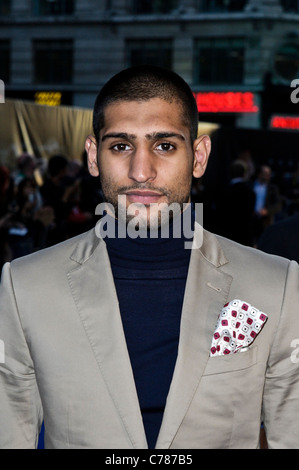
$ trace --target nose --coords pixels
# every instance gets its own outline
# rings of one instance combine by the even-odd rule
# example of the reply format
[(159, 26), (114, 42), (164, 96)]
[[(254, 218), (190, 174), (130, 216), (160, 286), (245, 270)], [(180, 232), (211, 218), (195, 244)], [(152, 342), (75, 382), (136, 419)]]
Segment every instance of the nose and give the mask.
[(133, 180), (136, 182), (143, 183), (155, 179), (156, 175), (156, 168), (154, 158), (150, 151), (145, 148), (136, 149), (135, 153), (131, 155), (130, 162), (128, 177)]

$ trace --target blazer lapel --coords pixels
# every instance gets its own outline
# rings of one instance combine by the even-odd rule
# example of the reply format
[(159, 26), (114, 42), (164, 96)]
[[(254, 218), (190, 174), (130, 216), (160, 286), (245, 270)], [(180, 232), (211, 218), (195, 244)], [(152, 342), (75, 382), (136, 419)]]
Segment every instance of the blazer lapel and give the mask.
[[(159, 436), (156, 445), (156, 449), (169, 448), (176, 433), (188, 409), (199, 383), (209, 356), (211, 342), (217, 319), (220, 312), (227, 300), (232, 280), (231, 276), (222, 272), (219, 268), (228, 262), (223, 253), (214, 235), (204, 232), (203, 244), (199, 243), (200, 249), (196, 248), (192, 250), (188, 277), (186, 286), (181, 323), (181, 329), (177, 361), (167, 401)], [(197, 225), (195, 233), (195, 243), (199, 240), (203, 229)]]
[(91, 231), (86, 239), (78, 244), (72, 255), (72, 259), (78, 263), (77, 267), (68, 273), (68, 278), (77, 309), (87, 336), (106, 384), (134, 448), (146, 448), (147, 444), (132, 371), (121, 320), (115, 288), (105, 243), (95, 237), (94, 231)]

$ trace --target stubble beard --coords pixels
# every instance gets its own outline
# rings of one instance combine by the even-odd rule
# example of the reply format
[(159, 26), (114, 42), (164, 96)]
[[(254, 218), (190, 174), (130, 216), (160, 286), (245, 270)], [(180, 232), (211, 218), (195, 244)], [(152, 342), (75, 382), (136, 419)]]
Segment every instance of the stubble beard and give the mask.
[[(101, 186), (105, 201), (113, 207), (115, 216), (121, 223), (127, 225), (137, 216), (141, 225), (140, 229), (149, 230), (156, 230), (165, 226), (172, 222), (174, 218), (181, 214), (184, 209), (184, 205), (188, 203), (190, 199), (191, 185), (191, 178), (188, 186), (180, 184), (175, 190), (169, 190), (168, 188), (155, 186), (149, 183), (144, 184), (140, 183), (120, 187), (116, 186), (113, 180), (109, 178), (101, 178)], [(127, 208), (126, 199), (126, 191), (143, 190), (155, 191), (163, 196), (163, 202), (149, 204), (131, 203)]]

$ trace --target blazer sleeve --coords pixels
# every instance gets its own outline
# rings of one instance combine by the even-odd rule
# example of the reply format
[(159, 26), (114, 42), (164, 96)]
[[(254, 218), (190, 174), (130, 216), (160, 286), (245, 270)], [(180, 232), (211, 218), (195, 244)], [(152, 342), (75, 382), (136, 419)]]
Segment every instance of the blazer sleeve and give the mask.
[(39, 432), (43, 420), (41, 402), (36, 381), (33, 363), (22, 326), (14, 291), (13, 283), (11, 277), (10, 264), (6, 263), (3, 269), (0, 290), (0, 343), (1, 347), (0, 376), (0, 448), (5, 449), (28, 449), (37, 447)]
[(299, 268), (297, 262), (291, 261), (289, 266), (280, 318), (277, 328), (276, 335), (272, 344), (266, 374), (263, 404), (263, 419), (269, 448), (279, 449), (292, 449), (299, 448), (299, 332)]

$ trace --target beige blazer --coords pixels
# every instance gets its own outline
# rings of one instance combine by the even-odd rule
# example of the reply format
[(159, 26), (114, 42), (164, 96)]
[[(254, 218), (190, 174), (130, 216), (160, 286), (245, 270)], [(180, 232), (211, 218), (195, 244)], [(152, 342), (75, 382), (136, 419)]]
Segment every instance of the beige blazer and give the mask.
[[(71, 240), (8, 264), (4, 267), (0, 295), (0, 339), (5, 348), (5, 360), (0, 365), (0, 448), (32, 448), (36, 446), (40, 424), (45, 419), (45, 448), (72, 448), (137, 449), (147, 448), (147, 444), (121, 321), (116, 293), (105, 244), (92, 230)], [(299, 448), (299, 310), (299, 269), (296, 263), (241, 246), (205, 231), (202, 246), (192, 250), (182, 315), (178, 356), (156, 449), (232, 448), (256, 448), (259, 444), (260, 422), (264, 420), (269, 446), (275, 448)], [(218, 316), (224, 304), (235, 298), (246, 301), (268, 315), (267, 323), (248, 350), (227, 356), (209, 357), (211, 342)]]

